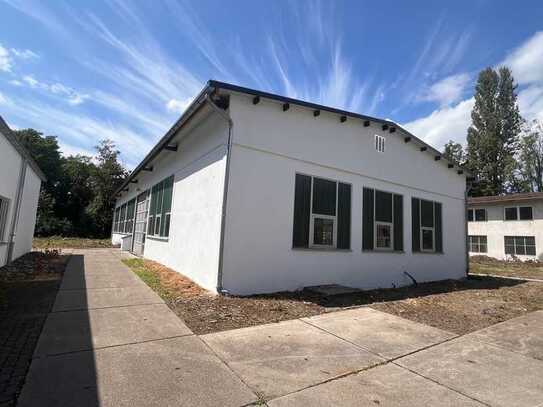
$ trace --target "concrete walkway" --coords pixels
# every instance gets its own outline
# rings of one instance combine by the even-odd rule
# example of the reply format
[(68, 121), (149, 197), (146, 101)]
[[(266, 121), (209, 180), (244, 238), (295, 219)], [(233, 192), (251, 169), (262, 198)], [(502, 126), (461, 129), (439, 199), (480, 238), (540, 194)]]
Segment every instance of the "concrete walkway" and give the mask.
[(284, 322), (222, 332), (196, 337), (159, 297), (120, 262), (120, 253), (113, 250), (95, 250), (73, 255), (52, 311), (41, 335), (19, 406), (244, 406), (253, 404), (273, 406), (486, 406), (543, 407), (543, 311), (537, 312), (464, 336), (459, 336), (368, 308), (355, 309)]
[(119, 251), (100, 249), (75, 252), (70, 260), (52, 312), (48, 318), (39, 340), (25, 385), (17, 405), (22, 406), (237, 406), (247, 405), (257, 399), (253, 392), (172, 312), (156, 294), (121, 262)]

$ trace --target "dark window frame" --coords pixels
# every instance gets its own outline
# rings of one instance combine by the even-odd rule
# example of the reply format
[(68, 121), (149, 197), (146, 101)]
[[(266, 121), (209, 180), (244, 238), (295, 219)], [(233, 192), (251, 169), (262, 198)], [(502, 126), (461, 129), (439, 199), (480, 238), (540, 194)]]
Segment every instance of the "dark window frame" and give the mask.
[[(535, 239), (535, 236), (504, 236), (504, 251), (505, 255), (522, 256), (526, 256), (535, 257), (537, 254), (537, 247)], [(533, 248), (533, 253), (528, 253), (528, 248)], [(508, 250), (508, 246), (513, 248), (512, 252)], [(533, 241), (533, 244), (528, 244), (528, 239), (530, 239), (530, 242)], [(509, 244), (507, 243), (509, 239)]]

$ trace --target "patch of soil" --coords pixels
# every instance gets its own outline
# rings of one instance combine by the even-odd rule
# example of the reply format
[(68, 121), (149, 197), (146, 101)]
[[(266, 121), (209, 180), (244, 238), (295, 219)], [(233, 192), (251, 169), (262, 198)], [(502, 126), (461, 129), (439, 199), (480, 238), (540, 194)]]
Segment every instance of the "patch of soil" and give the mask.
[(9, 265), (0, 268), (0, 403), (1, 407), (15, 406), (17, 397), (21, 390), (30, 364), (32, 356), (44, 323), (53, 305), (68, 258), (68, 256), (52, 256), (41, 253), (31, 252), (19, 258)]
[(485, 256), (475, 256), (470, 258), (470, 272), (473, 274), (489, 274), (507, 277), (527, 278), (543, 280), (543, 263), (539, 261), (527, 261), (523, 262), (518, 260), (504, 261), (499, 260)]
[(202, 334), (310, 316), (365, 305), (409, 319), (460, 334), (470, 332), (533, 311), (543, 308), (543, 283), (524, 282), (494, 278), (472, 278), (461, 281), (451, 280), (421, 284), (404, 288), (373, 290), (341, 295), (325, 296), (306, 290), (245, 297), (221, 296), (212, 294), (181, 274), (152, 261), (144, 260), (145, 266), (159, 277), (161, 285), (167, 294), (163, 297), (172, 310), (197, 334)]

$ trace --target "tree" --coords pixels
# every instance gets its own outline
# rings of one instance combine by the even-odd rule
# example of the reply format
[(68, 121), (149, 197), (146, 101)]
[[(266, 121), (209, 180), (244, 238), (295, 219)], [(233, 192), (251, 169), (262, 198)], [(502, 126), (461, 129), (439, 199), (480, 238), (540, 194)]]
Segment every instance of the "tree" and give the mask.
[(520, 177), (525, 184), (525, 188), (529, 191), (534, 192), (543, 192), (543, 124), (536, 119), (525, 126), (521, 140), (520, 145), (519, 161), (520, 165)]
[(451, 140), (445, 144), (444, 148), (443, 157), (452, 163), (456, 165), (463, 165), (466, 159), (464, 150), (461, 144)]
[(516, 85), (510, 70), (506, 67), (501, 67), (498, 71), (488, 68), (480, 72), (476, 86), (475, 99), (475, 104), (471, 114), (472, 123), (468, 130), (467, 167), (479, 180), (473, 191), (473, 195), (498, 195), (514, 189), (512, 182), (515, 178), (515, 153), (517, 152), (522, 122), (517, 103)]
[(105, 236), (109, 234), (111, 228), (114, 205), (114, 193), (120, 186), (129, 173), (118, 160), (119, 152), (116, 148), (115, 144), (110, 140), (103, 140), (96, 148), (97, 151), (96, 164), (91, 177), (92, 188), (94, 195), (87, 209), (87, 213), (92, 217), (96, 233), (100, 236)]

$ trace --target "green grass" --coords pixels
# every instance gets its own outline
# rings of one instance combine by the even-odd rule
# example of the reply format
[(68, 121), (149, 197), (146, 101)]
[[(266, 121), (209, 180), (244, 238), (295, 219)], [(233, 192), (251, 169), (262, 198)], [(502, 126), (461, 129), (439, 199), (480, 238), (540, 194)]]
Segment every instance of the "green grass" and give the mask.
[(53, 236), (49, 237), (40, 238), (36, 237), (33, 240), (33, 247), (39, 249), (56, 249), (71, 248), (75, 249), (96, 248), (108, 248), (112, 247), (110, 238), (104, 239), (98, 239), (78, 238), (70, 237)]
[(173, 294), (166, 288), (162, 285), (159, 276), (153, 271), (146, 267), (145, 263), (143, 259), (123, 259), (122, 262), (128, 266), (133, 272), (162, 298), (165, 300), (169, 300), (173, 298)]

